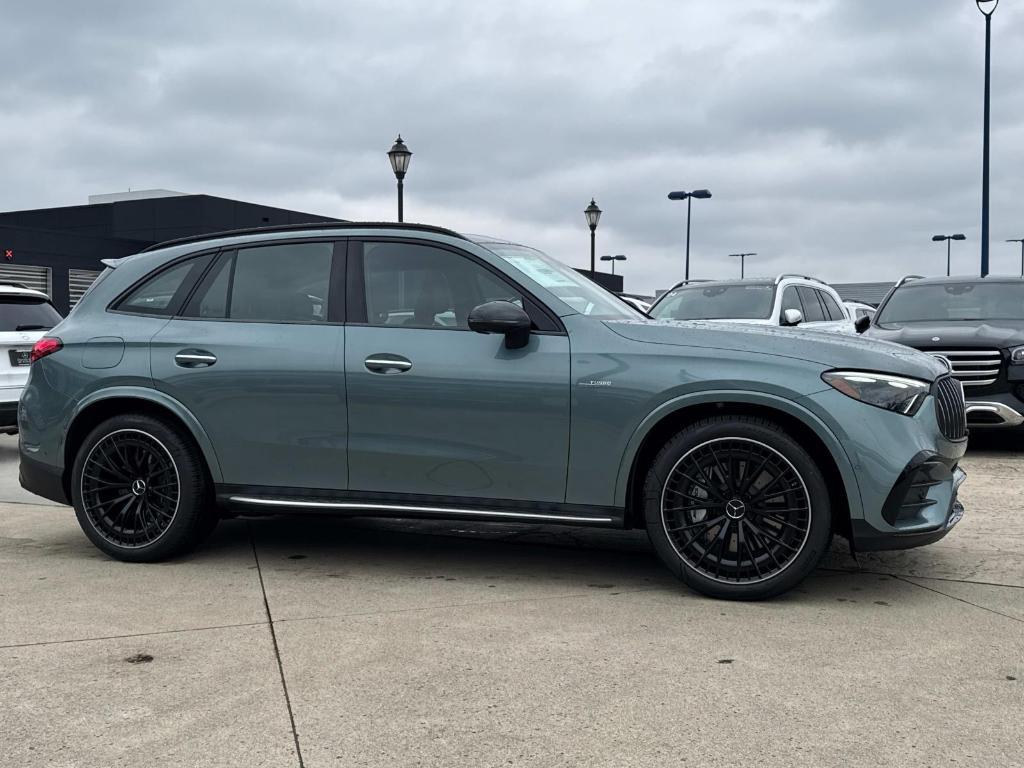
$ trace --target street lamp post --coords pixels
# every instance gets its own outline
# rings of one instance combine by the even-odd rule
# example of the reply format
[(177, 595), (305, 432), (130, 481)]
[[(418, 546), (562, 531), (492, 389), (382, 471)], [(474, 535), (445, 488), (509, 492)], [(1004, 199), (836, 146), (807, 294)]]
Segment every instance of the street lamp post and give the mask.
[(950, 276), (951, 260), (951, 253), (950, 244), (952, 240), (962, 241), (966, 239), (964, 234), (960, 233), (949, 235), (934, 235), (931, 241), (938, 242), (946, 241), (947, 245), (947, 276)]
[(593, 197), (590, 203), (584, 211), (587, 223), (590, 230), (590, 271), (592, 275), (596, 273), (595, 260), (595, 238), (596, 229), (602, 213), (601, 209), (597, 205)]
[(617, 255), (602, 255), (600, 258), (601, 261), (606, 261), (611, 262), (612, 275), (615, 275), (615, 262), (620, 261), (624, 261), (628, 258), (623, 254), (619, 254)]
[(1017, 239), (1010, 239), (1005, 242), (1012, 243), (1021, 243), (1021, 277), (1024, 277), (1024, 238)]
[(748, 253), (741, 253), (729, 254), (729, 257), (740, 258), (741, 262), (741, 279), (745, 278), (745, 258), (749, 256), (754, 256), (758, 254), (755, 252), (750, 252)]
[(991, 18), (1000, 0), (976, 0), (977, 7), (985, 17), (985, 64), (984, 87), (983, 130), (983, 155), (981, 251), (981, 277), (985, 277), (989, 272), (989, 165), (990, 143), (990, 98)]
[(395, 143), (387, 153), (394, 173), (397, 180), (397, 200), (398, 222), (404, 222), (404, 180), (409, 164), (412, 153), (407, 147), (399, 134)]
[(692, 198), (703, 199), (707, 199), (712, 197), (711, 192), (705, 188), (691, 192), (681, 191), (673, 191), (668, 194), (668, 200), (687, 200), (687, 220), (686, 243), (685, 272), (684, 279), (689, 280), (690, 248), (690, 224), (691, 204)]

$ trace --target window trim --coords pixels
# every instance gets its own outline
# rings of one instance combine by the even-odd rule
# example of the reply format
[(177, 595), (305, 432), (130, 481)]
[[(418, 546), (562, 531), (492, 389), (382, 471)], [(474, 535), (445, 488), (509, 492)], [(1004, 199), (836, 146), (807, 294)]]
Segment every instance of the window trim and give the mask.
[[(346, 324), (351, 326), (416, 330), (433, 330), (475, 332), (468, 328), (453, 327), (439, 328), (425, 328), (397, 325), (382, 326), (369, 324), (365, 298), (364, 243), (398, 243), (430, 247), (451, 252), (481, 267), (522, 294), (526, 311), (535, 327), (531, 329), (530, 334), (568, 336), (564, 325), (559, 317), (533, 294), (508, 275), (479, 257), (460, 248), (432, 240), (397, 237), (363, 236), (349, 239), (348, 262), (346, 285)], [(546, 322), (547, 328), (539, 328), (538, 317)]]
[[(345, 300), (344, 279), (348, 238), (320, 237), (305, 238), (286, 239), (237, 244), (221, 249), (201, 277), (192, 287), (186, 299), (173, 316), (174, 319), (190, 321), (271, 324), (278, 325), (339, 326), (344, 324)], [(284, 245), (299, 245), (308, 243), (333, 243), (331, 267), (328, 280), (328, 315), (326, 321), (278, 320), (230, 318), (213, 318), (181, 314), (188, 308), (209, 271), (213, 269), (221, 258), (232, 258), (229, 280), (228, 307), (233, 290), (234, 275), (237, 253), (243, 250)]]

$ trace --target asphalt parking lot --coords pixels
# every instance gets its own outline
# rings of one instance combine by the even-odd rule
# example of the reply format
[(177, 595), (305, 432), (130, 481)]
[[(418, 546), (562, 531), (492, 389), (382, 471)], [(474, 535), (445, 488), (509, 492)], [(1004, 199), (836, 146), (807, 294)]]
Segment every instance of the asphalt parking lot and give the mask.
[(642, 534), (560, 528), (347, 519), (234, 520), (223, 523), (207, 547), (185, 560), (158, 565), (127, 565), (104, 558), (80, 533), (71, 510), (44, 502), (17, 488), (16, 438), (3, 437), (0, 448), (0, 764), (15, 766), (349, 766), (902, 765), (1024, 765), (1024, 456), (1009, 439), (977, 441), (967, 461), (966, 518), (949, 538), (929, 548), (851, 558), (840, 541), (817, 574), (786, 597), (762, 604), (719, 603), (689, 592), (662, 571)]

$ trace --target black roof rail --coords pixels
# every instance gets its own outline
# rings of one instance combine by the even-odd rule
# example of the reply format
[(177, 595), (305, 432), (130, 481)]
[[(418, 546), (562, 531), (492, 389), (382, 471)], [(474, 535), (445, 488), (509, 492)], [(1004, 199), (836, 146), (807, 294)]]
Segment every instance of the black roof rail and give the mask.
[(774, 280), (775, 285), (778, 285), (783, 279), (794, 278), (804, 279), (827, 285), (827, 283), (821, 279), (806, 275), (794, 273), (780, 273)]
[(145, 248), (141, 252), (147, 252), (168, 247), (184, 244), (229, 237), (309, 230), (335, 230), (377, 228), (422, 231), (445, 235), (466, 240), (464, 235), (449, 229), (432, 225), (411, 223), (383, 222), (328, 221), (275, 225), (237, 229), (190, 236), (156, 243)]
[(924, 279), (924, 276), (914, 274), (912, 275), (906, 275), (903, 277), (895, 284), (894, 289), (900, 287), (907, 282), (914, 279)]

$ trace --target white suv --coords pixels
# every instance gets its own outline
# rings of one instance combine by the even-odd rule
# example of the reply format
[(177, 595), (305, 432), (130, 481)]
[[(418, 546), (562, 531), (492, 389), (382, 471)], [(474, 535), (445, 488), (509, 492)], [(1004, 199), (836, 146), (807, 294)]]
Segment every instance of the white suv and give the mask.
[(694, 320), (713, 320), (767, 325), (794, 326), (854, 334), (855, 329), (838, 293), (824, 282), (808, 276), (782, 274), (775, 278), (762, 278), (720, 281), (685, 281), (677, 284), (656, 301), (648, 313), (655, 319)]
[(0, 282), (0, 433), (13, 434), (17, 432), (17, 411), (19, 399), (28, 378), (31, 350), (35, 342), (62, 319), (45, 294), (15, 282)]

